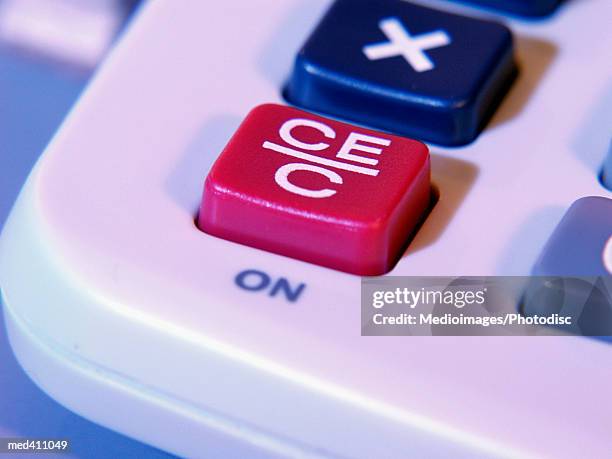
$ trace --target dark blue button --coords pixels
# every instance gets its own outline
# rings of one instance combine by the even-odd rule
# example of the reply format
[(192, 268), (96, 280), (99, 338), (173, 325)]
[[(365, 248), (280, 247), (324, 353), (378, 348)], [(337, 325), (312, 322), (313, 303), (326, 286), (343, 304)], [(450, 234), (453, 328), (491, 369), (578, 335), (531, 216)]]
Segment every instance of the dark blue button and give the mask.
[(552, 13), (560, 3), (560, 0), (458, 0), (462, 2), (475, 4), (494, 9), (518, 15), (529, 17), (539, 17), (548, 15)]
[(297, 56), (292, 76), (284, 94), (289, 102), (304, 108), (329, 114), (407, 136), (445, 145), (459, 145), (473, 141), (509, 86), (516, 73), (511, 32), (505, 27), (497, 23), (458, 16), (397, 0), (336, 0)]

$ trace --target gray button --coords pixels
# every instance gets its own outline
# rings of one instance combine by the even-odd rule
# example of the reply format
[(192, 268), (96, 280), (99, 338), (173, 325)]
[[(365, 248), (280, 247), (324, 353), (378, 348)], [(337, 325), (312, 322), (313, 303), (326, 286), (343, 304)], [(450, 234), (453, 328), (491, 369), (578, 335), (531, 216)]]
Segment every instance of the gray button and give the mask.
[(612, 336), (612, 276), (606, 265), (604, 253), (612, 234), (612, 199), (600, 197), (585, 197), (573, 203), (551, 236), (533, 270), (534, 275), (524, 295), (523, 304), (523, 313), (528, 316), (539, 315), (549, 315), (555, 313), (571, 316), (575, 319), (570, 326), (564, 327), (568, 332), (592, 336)]

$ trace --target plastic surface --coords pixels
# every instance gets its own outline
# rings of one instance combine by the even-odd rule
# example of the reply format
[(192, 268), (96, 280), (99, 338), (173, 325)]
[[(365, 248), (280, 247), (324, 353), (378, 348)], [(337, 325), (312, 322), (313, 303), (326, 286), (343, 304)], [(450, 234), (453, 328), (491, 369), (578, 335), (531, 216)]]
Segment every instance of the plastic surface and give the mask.
[(430, 167), (428, 150), (424, 143), (372, 131), (316, 116), (293, 108), (270, 104), (255, 108), (245, 119), (215, 163), (207, 178), (198, 220), (200, 228), (210, 234), (243, 244), (344, 271), (362, 275), (380, 275), (392, 268), (430, 203)]
[[(203, 177), (246, 115), (256, 105), (278, 101), (294, 56), (330, 3), (321, 0), (250, 2), (150, 1), (103, 67), (34, 170), (0, 238), (0, 283), (9, 308), (31, 333), (73, 360), (101, 370), (154, 394), (163, 394), (169, 404), (151, 417), (129, 410), (125, 417), (108, 416), (105, 407), (122, 400), (108, 390), (104, 403), (84, 404), (70, 395), (79, 389), (56, 379), (42, 359), (31, 369), (40, 384), (71, 408), (96, 421), (124, 430), (124, 419), (131, 413), (129, 434), (156, 445), (160, 427), (173, 424), (178, 405), (203, 414), (213, 413), (297, 450), (345, 457), (608, 456), (612, 404), (610, 346), (585, 338), (360, 337), (359, 277), (232, 243), (201, 233), (194, 223), (202, 195)], [(570, 1), (547, 23), (510, 22), (523, 72), (487, 128), (474, 143), (462, 149), (431, 149), (432, 181), (439, 189), (440, 199), (393, 270), (394, 275), (527, 275), (567, 207), (581, 196), (610, 196), (597, 180), (609, 144), (609, 0)], [(265, 272), (275, 286), (282, 278), (292, 286), (306, 284), (298, 302), (236, 286), (235, 277), (246, 270)], [(196, 420), (177, 432), (191, 456), (199, 456), (198, 439), (212, 424)], [(580, 93), (559, 110), (560, 95)], [(236, 436), (236, 448), (249, 441), (248, 433)]]
[(293, 72), (285, 93), (290, 102), (301, 107), (330, 114), (417, 139), (445, 145), (462, 145), (474, 140), (507, 90), (516, 73), (511, 32), (499, 23), (479, 20), (396, 0), (337, 0), (325, 15), (296, 57)]

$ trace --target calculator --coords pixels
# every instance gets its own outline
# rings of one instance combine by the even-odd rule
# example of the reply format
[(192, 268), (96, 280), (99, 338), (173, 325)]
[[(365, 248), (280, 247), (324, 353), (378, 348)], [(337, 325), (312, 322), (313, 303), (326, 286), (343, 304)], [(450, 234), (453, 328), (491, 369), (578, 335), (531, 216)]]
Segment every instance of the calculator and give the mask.
[(612, 114), (612, 4), (607, 0), (479, 0), (475, 1), (331, 0), (157, 1), (143, 5), (31, 172), (0, 237), (0, 283), (9, 338), (16, 357), (31, 378), (55, 400), (88, 419), (173, 454), (188, 457), (324, 457), (359, 458), (453, 457), (608, 457), (610, 452), (612, 348), (602, 340), (576, 336), (361, 336), (360, 283), (363, 276), (516, 276), (568, 274), (609, 275), (612, 270), (612, 192), (607, 188)]

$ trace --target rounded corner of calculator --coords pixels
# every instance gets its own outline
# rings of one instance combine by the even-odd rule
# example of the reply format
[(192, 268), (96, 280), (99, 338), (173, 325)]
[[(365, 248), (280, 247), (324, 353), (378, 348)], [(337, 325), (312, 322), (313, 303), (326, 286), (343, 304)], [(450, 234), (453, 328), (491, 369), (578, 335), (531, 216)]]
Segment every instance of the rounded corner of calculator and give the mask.
[[(67, 409), (99, 424), (123, 432), (129, 432), (130, 436), (151, 445), (164, 448), (169, 448), (149, 427), (150, 413), (154, 413), (158, 420), (164, 419), (168, 422), (176, 422), (177, 414), (160, 402), (155, 393), (149, 395), (126, 381), (113, 379), (113, 374), (80, 358), (77, 354), (58, 349), (52, 342), (47, 340), (17, 314), (7, 302), (6, 298), (0, 295), (0, 305), (3, 305), (3, 313), (8, 342), (18, 364), (37, 388)], [(116, 417), (114, 410), (108, 411), (106, 406), (130, 406), (130, 417)], [(106, 400), (105, 404), (91, 403), (91, 400)], [(181, 449), (181, 445), (173, 445), (170, 449), (177, 451)]]
[(72, 410), (71, 395), (75, 388), (71, 385), (54, 383), (55, 379), (75, 381), (74, 375), (66, 370), (69, 363), (67, 358), (43, 341), (38, 333), (23, 320), (14, 309), (14, 304), (9, 302), (3, 294), (0, 301), (3, 307), (3, 316), (9, 345), (17, 362), (32, 382), (46, 394), (63, 405)]

